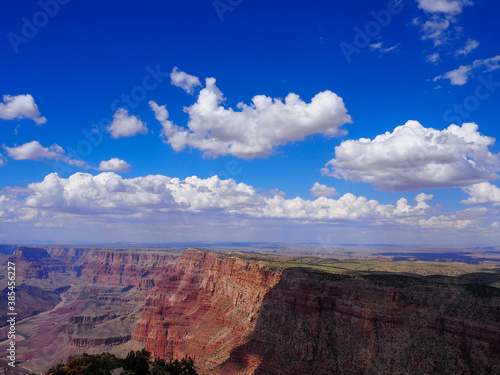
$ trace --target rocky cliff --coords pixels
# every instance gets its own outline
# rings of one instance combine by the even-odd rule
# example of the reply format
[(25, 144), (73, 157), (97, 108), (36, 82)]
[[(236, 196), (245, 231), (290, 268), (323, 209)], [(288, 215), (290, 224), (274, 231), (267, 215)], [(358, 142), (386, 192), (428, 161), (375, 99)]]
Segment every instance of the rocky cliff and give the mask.
[(92, 250), (86, 256), (85, 262), (83, 264), (83, 274), (90, 282), (95, 284), (133, 286), (141, 286), (141, 288), (146, 289), (153, 287), (157, 281), (162, 280), (172, 271), (176, 262), (177, 256), (169, 254), (165, 254), (150, 252), (99, 250)]
[(47, 279), (51, 276), (59, 277), (62, 275), (68, 276), (71, 274), (76, 274), (77, 271), (73, 265), (59, 260), (50, 256), (50, 255), (45, 249), (36, 247), (27, 247), (23, 246), (15, 250), (12, 256), (8, 256), (8, 261), (15, 263), (16, 267), (16, 277), (29, 280), (32, 279)]
[(184, 253), (170, 276), (151, 291), (147, 301), (148, 309), (140, 315), (135, 329), (133, 339), (144, 343), (146, 350), (151, 351), (154, 356), (167, 357), (172, 356), (180, 358), (189, 355), (206, 371), (214, 371), (214, 367), (228, 359), (231, 350), (244, 343), (254, 326), (263, 299), (270, 289), (279, 281), (280, 273), (266, 269), (264, 262), (257, 262), (194, 249), (190, 249)]
[[(379, 264), (358, 262), (349, 271), (344, 263), (332, 261), (328, 263), (311, 258), (296, 260), (287, 258), (226, 254), (190, 249), (180, 256), (154, 251), (107, 250), (68, 248), (45, 248), (46, 252), (18, 252), (15, 258), (34, 267), (38, 261), (51, 269), (41, 281), (48, 283), (55, 277), (71, 284), (71, 289), (57, 289), (54, 295), (36, 294), (54, 304), (61, 300), (51, 311), (41, 313), (18, 326), (19, 332), (28, 339), (19, 342), (20, 359), (26, 361), (32, 370), (45, 370), (52, 364), (66, 360), (69, 355), (109, 351), (122, 357), (131, 349), (147, 349), (156, 357), (193, 357), (200, 373), (225, 375), (262, 374), (268, 375), (287, 374), (500, 374), (500, 289), (485, 285), (500, 282), (500, 269), (476, 266), (477, 273), (465, 275), (454, 266), (453, 276), (424, 276), (373, 271)], [(75, 274), (70, 267), (80, 267), (81, 273)], [(371, 270), (361, 271), (365, 265)], [(36, 263), (31, 257), (37, 255)]]
[(328, 273), (309, 268), (288, 268), (283, 271), (265, 262), (220, 255), (191, 249), (182, 257), (170, 276), (151, 291), (146, 305), (151, 307), (140, 315), (133, 338), (144, 343), (154, 356), (174, 357), (192, 356), (205, 374), (376, 374), (500, 374), (500, 293), (498, 289), (478, 284), (461, 284), (457, 278), (454, 283), (436, 283), (432, 277), (372, 273), (357, 277)]
[(156, 251), (136, 249), (111, 249), (89, 248), (67, 247), (43, 247), (53, 259), (59, 260), (67, 264), (71, 264), (83, 270), (83, 276), (94, 284), (134, 286), (139, 286), (143, 289), (151, 289), (157, 280), (163, 279), (165, 274), (172, 270), (178, 256), (160, 251)]
[(372, 275), (361, 277), (334, 275), (309, 269), (293, 268), (285, 271), (279, 283), (266, 295), (250, 339), (243, 345), (232, 350), (230, 359), (218, 368), (220, 374), (242, 374), (249, 373), (266, 375), (289, 374), (476, 374), (500, 374), (500, 292), (491, 287), (437, 284), (428, 282), (425, 278), (416, 278), (397, 275)]

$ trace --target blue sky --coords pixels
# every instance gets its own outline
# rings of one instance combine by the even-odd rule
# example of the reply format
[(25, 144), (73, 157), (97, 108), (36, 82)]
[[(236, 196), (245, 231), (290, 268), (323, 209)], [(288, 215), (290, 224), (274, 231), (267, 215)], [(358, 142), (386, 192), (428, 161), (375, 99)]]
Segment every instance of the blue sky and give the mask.
[(498, 138), (500, 64), (497, 24), (500, 4), (492, 1), (451, 0), (271, 2), (238, 0), (166, 2), (44, 0), (4, 4), (0, 19), (0, 189), (0, 242), (48, 241), (149, 242), (200, 240), (353, 243), (500, 244), (499, 228), (500, 186), (496, 180), (500, 165)]

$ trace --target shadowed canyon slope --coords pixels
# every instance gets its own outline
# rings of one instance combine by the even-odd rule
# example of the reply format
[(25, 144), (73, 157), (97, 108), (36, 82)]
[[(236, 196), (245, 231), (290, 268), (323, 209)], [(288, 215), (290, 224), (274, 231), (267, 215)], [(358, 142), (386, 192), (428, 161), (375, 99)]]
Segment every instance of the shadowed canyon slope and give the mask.
[(415, 273), (413, 264), (407, 263), (413, 273), (389, 273), (390, 269), (400, 269), (404, 263), (319, 260), (315, 258), (291, 258), (237, 254), (223, 254), (190, 248), (181, 255), (158, 251), (81, 249), (53, 247), (38, 251), (22, 249), (7, 258), (18, 263), (19, 282), (25, 288), (38, 288), (40, 298), (48, 303), (37, 310), (27, 302), (24, 316), (34, 315), (19, 324), (18, 357), (29, 370), (42, 371), (74, 354), (109, 351), (121, 356), (132, 349), (145, 348), (156, 356), (194, 357), (201, 374), (493, 374), (500, 373), (500, 289), (486, 285), (500, 282), (500, 270), (492, 266), (474, 266), (456, 263), (436, 266), (420, 262), (420, 275)]

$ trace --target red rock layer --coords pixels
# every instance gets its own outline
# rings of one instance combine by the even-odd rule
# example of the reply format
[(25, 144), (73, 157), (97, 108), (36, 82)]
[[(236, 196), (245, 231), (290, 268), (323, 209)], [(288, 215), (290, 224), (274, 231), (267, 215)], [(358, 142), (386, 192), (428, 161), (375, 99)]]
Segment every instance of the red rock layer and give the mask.
[(231, 350), (245, 342), (252, 331), (264, 297), (279, 280), (281, 273), (268, 270), (261, 262), (254, 262), (235, 257), (229, 257), (190, 248), (180, 259), (173, 273), (150, 293), (147, 303), (150, 308), (140, 315), (133, 338), (145, 343), (145, 348), (156, 357), (168, 357), (172, 355), (179, 358), (189, 355), (197, 362), (201, 370), (210, 373), (218, 365), (228, 359)]
[[(36, 262), (18, 252), (19, 272), (27, 276), (36, 271), (37, 262), (43, 263), (52, 274), (31, 274), (49, 284), (45, 276), (67, 278), (69, 266), (81, 267), (82, 275), (65, 295), (68, 301), (54, 311), (21, 324), (30, 338), (19, 342), (20, 359), (44, 369), (72, 354), (144, 347), (156, 357), (193, 357), (200, 373), (225, 375), (332, 374), (500, 374), (500, 298), (485, 286), (436, 284), (421, 278), (375, 274), (355, 278), (299, 268), (288, 269), (282, 272), (270, 269), (269, 262), (246, 259), (189, 248), (181, 257), (161, 253), (95, 250), (86, 251), (50, 249), (51, 259), (40, 252)], [(30, 289), (26, 296), (35, 296), (36, 289)]]
[(13, 255), (8, 257), (7, 261), (15, 263), (16, 272), (16, 276), (26, 280), (37, 279), (48, 279), (46, 278), (62, 275), (76, 275), (77, 272), (74, 267), (52, 257), (43, 248), (29, 247), (25, 247), (23, 246), (16, 250)]
[(83, 275), (92, 283), (110, 285), (121, 285), (125, 286), (132, 285), (140, 285), (141, 289), (154, 286), (155, 281), (164, 279), (167, 274), (172, 271), (176, 262), (177, 256), (169, 254), (163, 254), (151, 252), (123, 252), (103, 250), (92, 250), (86, 256), (85, 262), (83, 264)]

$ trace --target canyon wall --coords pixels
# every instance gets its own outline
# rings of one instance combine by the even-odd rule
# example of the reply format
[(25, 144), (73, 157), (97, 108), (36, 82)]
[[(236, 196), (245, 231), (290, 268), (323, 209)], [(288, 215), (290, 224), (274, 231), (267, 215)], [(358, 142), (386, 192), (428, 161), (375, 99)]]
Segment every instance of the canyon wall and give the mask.
[(26, 247), (22, 246), (15, 250), (13, 254), (6, 259), (11, 262), (15, 263), (16, 273), (16, 277), (20, 277), (21, 279), (39, 279), (58, 278), (63, 275), (68, 276), (72, 275), (76, 276), (78, 272), (78, 268), (72, 263), (59, 260), (50, 256), (50, 255), (45, 249), (34, 247)]
[(83, 264), (83, 275), (90, 282), (95, 284), (133, 286), (150, 287), (154, 286), (156, 282), (165, 278), (173, 269), (176, 263), (177, 256), (169, 254), (164, 254), (152, 252), (93, 250), (86, 255), (85, 261)]
[(235, 257), (228, 257), (216, 253), (190, 249), (184, 253), (171, 275), (150, 292), (146, 305), (148, 309), (139, 316), (133, 338), (144, 343), (146, 350), (152, 352), (153, 356), (168, 357), (173, 356), (179, 358), (191, 356), (202, 370), (213, 373), (215, 367), (229, 358), (229, 354), (232, 349), (244, 343), (254, 326), (263, 298), (279, 280), (281, 273), (267, 270), (265, 262), (250, 261)]
[(232, 351), (230, 359), (219, 367), (219, 374), (243, 374), (248, 373), (264, 375), (291, 374), (301, 375), (354, 374), (500, 374), (500, 293), (493, 288), (478, 286), (479, 291), (460, 285), (432, 284), (423, 279), (394, 275), (372, 275), (365, 277), (351, 277), (329, 274), (309, 269), (286, 269), (280, 282), (266, 295), (250, 340)]
[[(32, 370), (42, 370), (75, 354), (109, 351), (122, 357), (129, 351), (144, 348), (157, 357), (193, 357), (201, 374), (240, 375), (316, 374), (500, 374), (500, 290), (477, 282), (486, 278), (497, 280), (500, 272), (479, 273), (460, 278), (364, 272), (342, 275), (296, 266), (290, 261), (282, 262), (276, 257), (269, 259), (189, 249), (180, 256), (154, 251), (122, 251), (70, 248), (45, 248), (46, 252), (23, 250), (14, 255), (19, 263), (27, 263), (19, 269), (31, 284), (40, 280), (40, 288), (54, 278), (58, 288), (51, 284), (51, 294), (31, 293), (47, 300), (49, 306), (59, 305), (48, 312), (39, 314), (17, 327), (26, 339), (18, 344), (19, 358), (26, 361)], [(42, 263), (42, 272), (36, 267)]]
[(169, 278), (151, 291), (146, 304), (149, 308), (140, 315), (133, 337), (156, 356), (193, 357), (204, 374), (353, 374), (500, 374), (500, 290), (483, 285), (434, 283), (432, 277), (412, 277), (394, 274), (373, 274), (355, 277), (328, 273), (306, 268), (273, 269), (269, 263), (216, 254), (192, 249), (185, 253)]

